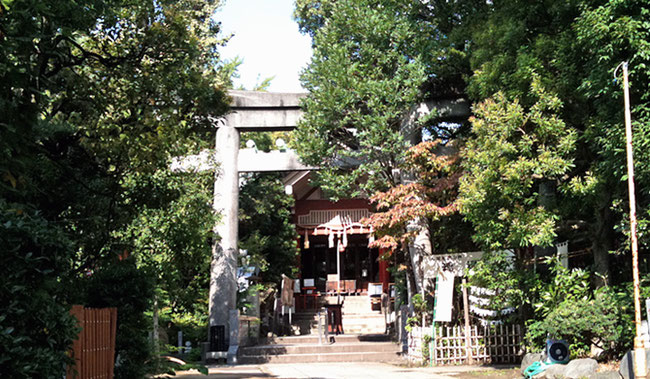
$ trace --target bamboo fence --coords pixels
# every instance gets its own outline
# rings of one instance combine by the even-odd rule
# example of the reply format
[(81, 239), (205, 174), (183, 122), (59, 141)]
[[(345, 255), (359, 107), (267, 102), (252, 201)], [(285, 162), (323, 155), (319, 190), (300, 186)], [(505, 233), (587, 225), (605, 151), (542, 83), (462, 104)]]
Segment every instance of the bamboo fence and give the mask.
[(78, 338), (74, 341), (71, 353), (75, 361), (74, 365), (68, 367), (66, 378), (89, 379), (112, 379), (114, 374), (115, 344), (117, 313), (117, 308), (85, 308), (79, 305), (74, 305), (70, 313), (76, 317), (82, 329), (79, 333)]

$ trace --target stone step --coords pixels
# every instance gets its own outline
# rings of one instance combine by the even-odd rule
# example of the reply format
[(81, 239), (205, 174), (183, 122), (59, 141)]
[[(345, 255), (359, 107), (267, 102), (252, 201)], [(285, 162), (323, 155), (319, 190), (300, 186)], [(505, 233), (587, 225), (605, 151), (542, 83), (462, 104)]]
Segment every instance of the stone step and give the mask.
[[(385, 319), (383, 315), (363, 314), (344, 314), (342, 321), (343, 329), (345, 333), (364, 334), (380, 334), (385, 332)], [(298, 327), (302, 334), (310, 333), (311, 334), (318, 334), (318, 323), (317, 319), (304, 319), (302, 320), (294, 320), (294, 324)]]
[[(343, 324), (343, 332), (346, 334), (381, 334), (385, 332), (386, 328), (385, 324), (377, 325), (358, 324), (348, 325)], [(309, 329), (309, 334), (318, 335), (318, 327), (313, 327)], [(301, 330), (306, 330), (305, 328)]]
[(243, 355), (239, 357), (239, 363), (244, 364), (279, 363), (301, 363), (324, 362), (395, 362), (400, 361), (400, 352), (358, 352), (336, 353), (295, 354), (272, 355), (266, 356), (247, 356)]
[(324, 354), (339, 353), (381, 352), (392, 352), (397, 350), (397, 345), (392, 342), (353, 342), (349, 343), (341, 342), (322, 344), (280, 344), (245, 347), (241, 349), (241, 354), (245, 356), (262, 356), (292, 354), (315, 354), (320, 353)]
[(385, 327), (381, 326), (383, 327), (354, 327), (346, 328), (343, 330), (347, 333), (356, 333), (354, 334), (361, 333), (380, 333), (385, 331)]
[[(349, 334), (333, 335), (329, 335), (330, 339), (337, 343), (372, 342), (390, 342), (390, 336), (382, 333), (374, 334), (357, 334), (347, 333)], [(291, 344), (295, 345), (300, 344), (318, 344), (318, 337), (316, 333), (311, 335), (293, 336), (282, 336), (270, 338), (264, 341), (264, 345), (283, 344)]]
[(245, 364), (272, 363), (297, 363), (320, 362), (386, 361), (395, 361), (400, 360), (399, 345), (389, 341), (389, 336), (382, 334), (366, 335), (348, 334), (346, 335), (331, 335), (329, 340), (335, 342), (318, 345), (318, 336), (306, 336), (276, 337), (268, 340), (267, 345), (248, 347), (240, 349), (239, 362)]
[[(380, 324), (343, 324), (343, 330), (345, 334), (380, 334), (385, 332), (385, 324)], [(308, 328), (303, 326), (300, 330), (305, 331), (309, 331), (309, 335), (313, 335), (317, 336), (319, 332), (317, 326), (313, 326)]]
[[(347, 333), (349, 334), (333, 335), (329, 335), (330, 339), (333, 339), (334, 342), (348, 343), (359, 342), (387, 342), (391, 341), (390, 336), (382, 333), (374, 334), (357, 334)], [(264, 341), (265, 345), (280, 344), (318, 344), (318, 337), (316, 333), (312, 335), (292, 336), (284, 336), (269, 338)]]

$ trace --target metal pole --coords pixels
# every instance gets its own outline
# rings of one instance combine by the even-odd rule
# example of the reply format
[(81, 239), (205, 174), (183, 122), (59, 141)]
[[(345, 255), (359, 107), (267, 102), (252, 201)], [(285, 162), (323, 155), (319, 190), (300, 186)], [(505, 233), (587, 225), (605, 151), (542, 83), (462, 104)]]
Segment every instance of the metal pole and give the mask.
[(640, 294), (639, 281), (638, 253), (636, 207), (635, 195), (634, 172), (633, 150), (630, 105), (628, 75), (628, 62), (623, 62), (624, 90), (625, 116), (626, 144), (627, 157), (628, 179), (629, 202), (630, 212), (630, 232), (632, 255), (632, 259), (634, 290), (635, 323), (636, 335), (634, 341), (635, 360), (634, 371), (635, 377), (639, 379), (646, 378), (647, 367), (646, 366), (646, 356), (642, 338)]

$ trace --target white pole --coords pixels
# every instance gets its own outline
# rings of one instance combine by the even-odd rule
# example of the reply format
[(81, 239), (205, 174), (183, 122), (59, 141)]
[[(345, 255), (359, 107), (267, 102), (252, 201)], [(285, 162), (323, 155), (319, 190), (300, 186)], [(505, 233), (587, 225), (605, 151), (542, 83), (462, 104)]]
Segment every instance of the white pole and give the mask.
[(341, 277), (340, 266), (340, 240), (337, 239), (336, 251), (337, 261), (337, 304), (340, 304), (340, 281)]

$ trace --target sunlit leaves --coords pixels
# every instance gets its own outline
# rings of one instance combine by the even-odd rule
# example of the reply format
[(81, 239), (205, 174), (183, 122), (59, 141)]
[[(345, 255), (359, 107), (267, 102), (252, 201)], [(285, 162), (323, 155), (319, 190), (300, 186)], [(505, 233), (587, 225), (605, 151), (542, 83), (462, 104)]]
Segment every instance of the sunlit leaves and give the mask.
[[(347, 1), (301, 2), (298, 7), (297, 16), (314, 36), (314, 54), (311, 62), (302, 75), (302, 83), (310, 93), (303, 103), (305, 114), (296, 133), (296, 149), (306, 163), (317, 165), (323, 168), (318, 174), (318, 181), (326, 191), (336, 196), (350, 196), (371, 195), (374, 191), (398, 183), (392, 174), (407, 147), (400, 130), (402, 121), (419, 97), (420, 87), (425, 79), (423, 62), (415, 46), (407, 43), (417, 37), (417, 26), (409, 16), (399, 1), (368, 1), (364, 4)], [(318, 14), (316, 21), (313, 12)]]
[(474, 107), (475, 116), (472, 120), (472, 130), (474, 137), (469, 139), (463, 151), (465, 175), (461, 180), (460, 191), (460, 205), (463, 212), (476, 228), (475, 240), (492, 248), (511, 248), (532, 245), (550, 245), (556, 234), (557, 211), (539, 197), (544, 185), (553, 187), (562, 183), (563, 177), (573, 166), (573, 152), (575, 148), (576, 132), (566, 125), (557, 115), (562, 105), (558, 98), (544, 90), (536, 80), (531, 89), (538, 101), (527, 111), (516, 101), (509, 101), (500, 93)]

